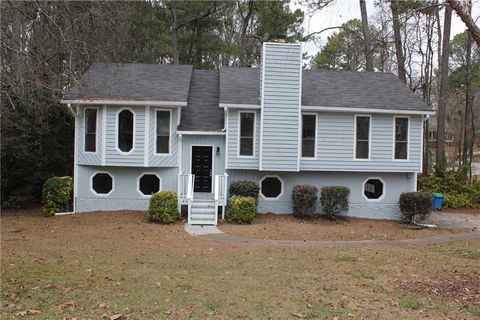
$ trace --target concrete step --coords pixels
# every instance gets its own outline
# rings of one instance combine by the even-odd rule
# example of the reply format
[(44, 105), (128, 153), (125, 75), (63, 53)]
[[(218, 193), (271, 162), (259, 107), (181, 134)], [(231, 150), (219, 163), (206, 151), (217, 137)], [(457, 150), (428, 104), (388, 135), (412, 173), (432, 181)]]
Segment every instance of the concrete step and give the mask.
[(191, 209), (191, 213), (192, 215), (199, 214), (209, 214), (214, 215), (215, 213), (215, 212), (214, 208), (193, 208)]

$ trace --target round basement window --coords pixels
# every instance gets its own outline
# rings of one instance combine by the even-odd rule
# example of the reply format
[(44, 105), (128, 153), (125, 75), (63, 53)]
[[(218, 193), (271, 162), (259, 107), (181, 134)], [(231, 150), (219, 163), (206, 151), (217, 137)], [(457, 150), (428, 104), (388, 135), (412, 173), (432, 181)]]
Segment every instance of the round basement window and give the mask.
[(384, 193), (384, 183), (381, 179), (377, 178), (369, 178), (364, 182), (363, 191), (365, 197), (369, 200), (379, 200), (383, 197)]
[(266, 176), (261, 180), (260, 185), (260, 193), (264, 198), (269, 199), (278, 199), (281, 195), (283, 192), (283, 181), (277, 176)]
[(141, 194), (145, 196), (149, 196), (160, 191), (160, 178), (155, 174), (145, 174), (140, 177), (139, 182), (139, 190)]
[(101, 195), (108, 195), (113, 189), (113, 179), (111, 175), (107, 173), (96, 173), (92, 178), (92, 188), (95, 193)]

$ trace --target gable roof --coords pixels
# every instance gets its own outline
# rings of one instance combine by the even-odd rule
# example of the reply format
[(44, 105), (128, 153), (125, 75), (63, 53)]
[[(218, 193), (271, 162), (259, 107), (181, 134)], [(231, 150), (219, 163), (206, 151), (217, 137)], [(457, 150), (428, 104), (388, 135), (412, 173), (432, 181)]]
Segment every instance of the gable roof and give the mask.
[(219, 72), (216, 70), (212, 71), (202, 70), (194, 70), (192, 74), (190, 89), (188, 97), (187, 107), (182, 109), (181, 122), (177, 130), (186, 131), (218, 131), (224, 128), (224, 113), (223, 109), (219, 108)]
[(64, 100), (98, 100), (99, 102), (107, 100), (116, 101), (122, 100), (127, 101), (139, 101), (186, 102), (187, 100), (193, 66), (187, 65), (143, 64), (100, 63), (94, 63), (75, 86), (64, 96)]
[[(394, 75), (390, 73), (369, 72), (332, 71), (326, 70), (302, 70), (302, 106), (316, 106), (336, 108), (350, 108), (418, 111), (433, 111), (427, 105)], [(260, 68), (220, 68), (220, 104), (245, 104), (260, 105)]]

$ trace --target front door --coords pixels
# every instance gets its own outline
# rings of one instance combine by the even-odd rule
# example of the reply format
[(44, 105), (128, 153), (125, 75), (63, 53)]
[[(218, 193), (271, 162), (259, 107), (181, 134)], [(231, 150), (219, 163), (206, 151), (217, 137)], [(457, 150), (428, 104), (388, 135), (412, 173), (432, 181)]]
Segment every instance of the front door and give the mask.
[(212, 152), (213, 147), (209, 146), (192, 146), (192, 164), (191, 173), (195, 175), (194, 192), (205, 192), (212, 193)]

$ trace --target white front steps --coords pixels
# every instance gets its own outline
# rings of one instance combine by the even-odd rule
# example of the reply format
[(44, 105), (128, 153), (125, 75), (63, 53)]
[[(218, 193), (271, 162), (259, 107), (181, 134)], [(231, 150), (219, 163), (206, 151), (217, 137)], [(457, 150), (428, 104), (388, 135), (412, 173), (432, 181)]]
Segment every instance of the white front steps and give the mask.
[(191, 205), (191, 209), (189, 223), (191, 225), (217, 225), (217, 210), (215, 206), (215, 201), (212, 199), (194, 199)]

